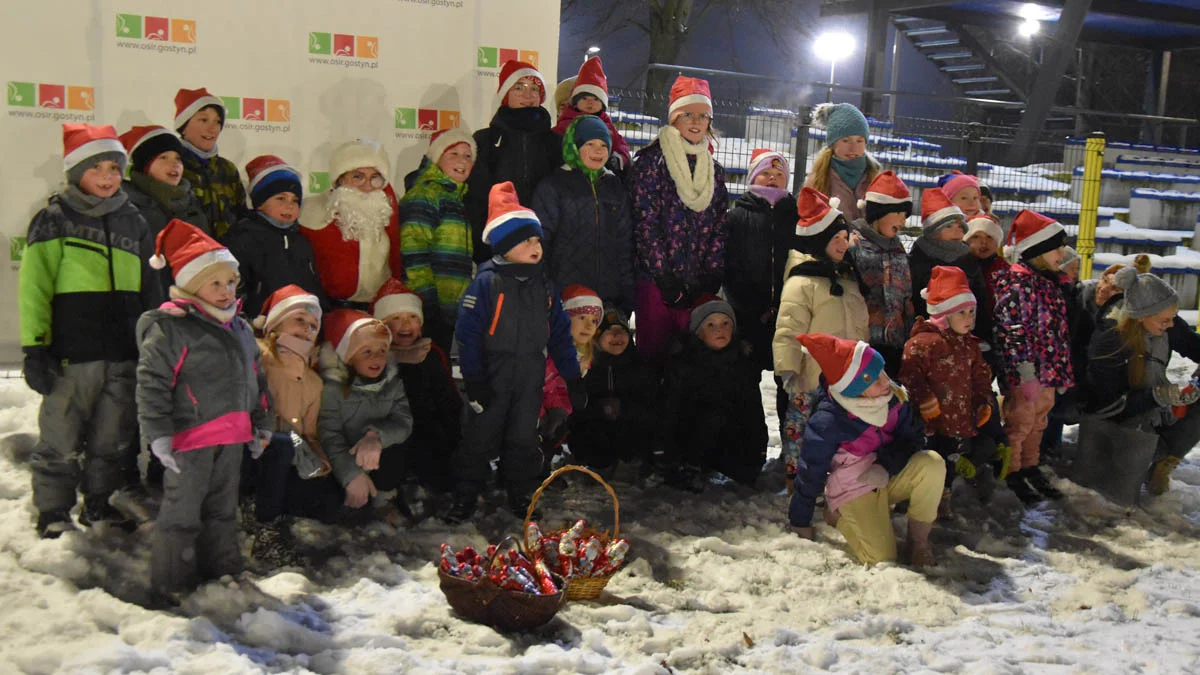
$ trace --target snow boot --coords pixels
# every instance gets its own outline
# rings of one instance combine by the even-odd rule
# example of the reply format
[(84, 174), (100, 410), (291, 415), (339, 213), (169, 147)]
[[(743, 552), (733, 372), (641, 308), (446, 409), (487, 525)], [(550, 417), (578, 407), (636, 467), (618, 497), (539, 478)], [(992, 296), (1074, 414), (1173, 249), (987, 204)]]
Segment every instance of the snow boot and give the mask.
[(65, 532), (78, 530), (67, 511), (50, 511), (40, 513), (36, 526), (36, 530), (39, 536), (44, 539), (55, 539), (61, 536)]
[(151, 500), (147, 490), (139, 484), (130, 486), (114, 492), (109, 498), (108, 503), (127, 518), (133, 521), (139, 526), (153, 520), (154, 512), (150, 504)]
[(1163, 494), (1169, 490), (1170, 479), (1170, 475), (1180, 463), (1180, 458), (1171, 456), (1167, 456), (1153, 464), (1148, 482), (1148, 489), (1150, 493), (1157, 496)]
[(253, 558), (267, 567), (274, 569), (285, 567), (303, 567), (307, 564), (307, 560), (295, 550), (290, 528), (290, 520), (283, 515), (267, 523), (259, 523), (253, 538), (251, 553)]
[(706, 487), (703, 472), (699, 467), (689, 466), (679, 466), (668, 470), (665, 476), (665, 483), (671, 487), (696, 494), (704, 492)]
[(974, 489), (977, 497), (981, 503), (985, 504), (989, 503), (994, 493), (996, 486), (996, 479), (992, 464), (989, 463), (980, 468), (976, 473), (975, 478), (969, 482)]
[(108, 497), (85, 498), (83, 507), (79, 516), (79, 523), (85, 527), (90, 528), (99, 523), (106, 522), (127, 531), (132, 531), (136, 529), (138, 523), (117, 509), (110, 505)]
[(1063, 494), (1055, 487), (1049, 481), (1038, 466), (1024, 468), (1020, 473), (1024, 475), (1026, 482), (1035, 490), (1049, 500), (1059, 500), (1063, 498)]
[(456, 492), (454, 499), (452, 504), (446, 513), (442, 515), (441, 519), (450, 524), (460, 524), (471, 520), (475, 514), (478, 507), (478, 495), (474, 493)]
[(951, 501), (952, 493), (951, 488), (947, 487), (943, 490), (937, 513), (937, 518), (940, 520), (950, 519), (953, 515), (953, 511)]
[(1008, 475), (1005, 481), (1009, 488), (1025, 506), (1032, 506), (1043, 500), (1042, 496), (1032, 487), (1027, 482), (1023, 471), (1019, 471)]
[(906, 543), (909, 564), (916, 569), (935, 565), (936, 563), (929, 537), (934, 523), (925, 523), (908, 518), (908, 537)]

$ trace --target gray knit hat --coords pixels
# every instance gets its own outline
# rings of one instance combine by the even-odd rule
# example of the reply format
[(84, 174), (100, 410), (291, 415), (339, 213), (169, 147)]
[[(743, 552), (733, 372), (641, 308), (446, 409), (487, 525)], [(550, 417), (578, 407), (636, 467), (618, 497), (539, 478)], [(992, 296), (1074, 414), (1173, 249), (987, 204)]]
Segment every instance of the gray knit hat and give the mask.
[(1114, 284), (1124, 290), (1123, 312), (1129, 317), (1139, 319), (1151, 316), (1169, 308), (1179, 306), (1179, 296), (1175, 289), (1153, 274), (1138, 274), (1136, 268), (1126, 266), (1114, 275)]
[(734, 311), (730, 304), (724, 300), (716, 296), (710, 296), (707, 300), (697, 306), (691, 311), (689, 327), (692, 333), (698, 333), (704, 322), (708, 317), (714, 314), (724, 314), (730, 317), (735, 332), (737, 327)]

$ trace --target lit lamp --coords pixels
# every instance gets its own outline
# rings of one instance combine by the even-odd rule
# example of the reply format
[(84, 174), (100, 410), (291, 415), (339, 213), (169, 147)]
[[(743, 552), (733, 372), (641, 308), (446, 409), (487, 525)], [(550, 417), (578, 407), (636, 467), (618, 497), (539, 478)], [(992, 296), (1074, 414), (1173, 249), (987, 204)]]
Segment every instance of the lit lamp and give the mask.
[(589, 47), (586, 51), (583, 59), (585, 62), (589, 59), (597, 55), (602, 49), (598, 46), (593, 45)]
[(851, 35), (843, 31), (835, 31), (820, 34), (813, 43), (813, 50), (818, 59), (830, 61), (830, 73), (828, 95), (827, 101), (832, 102), (835, 76), (836, 63), (851, 55), (855, 48), (855, 40)]

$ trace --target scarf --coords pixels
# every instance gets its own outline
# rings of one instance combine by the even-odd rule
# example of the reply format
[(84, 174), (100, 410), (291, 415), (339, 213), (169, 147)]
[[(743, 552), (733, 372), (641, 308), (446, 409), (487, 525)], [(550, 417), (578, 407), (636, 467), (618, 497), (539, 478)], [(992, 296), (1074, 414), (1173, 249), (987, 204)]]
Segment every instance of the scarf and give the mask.
[(431, 350), (432, 344), (431, 338), (426, 337), (422, 337), (409, 346), (405, 347), (399, 346), (393, 343), (390, 350), (398, 363), (413, 365), (422, 363), (425, 359)]
[(840, 282), (843, 276), (851, 276), (855, 274), (854, 269), (847, 259), (837, 264), (826, 258), (810, 260), (799, 263), (792, 268), (788, 276), (804, 276), (829, 279), (830, 283), (830, 295), (837, 297), (843, 296), (844, 292)]
[(296, 221), (287, 222), (281, 221), (266, 214), (265, 212), (258, 210), (256, 212), (258, 217), (280, 231), (289, 231), (296, 227)]
[(971, 251), (970, 247), (962, 241), (952, 241), (939, 240), (924, 235), (915, 240), (915, 246), (934, 259), (944, 263), (952, 263)]
[(859, 220), (855, 222), (857, 232), (865, 239), (881, 249), (887, 251), (894, 251), (898, 250), (903, 251), (903, 246), (898, 235), (894, 237), (885, 237), (875, 229), (869, 225), (864, 221)]
[(749, 192), (766, 200), (772, 207), (781, 199), (789, 194), (788, 189), (759, 185), (751, 185), (748, 189)]
[(829, 392), (834, 400), (850, 413), (874, 427), (882, 427), (887, 423), (889, 411), (889, 404), (895, 393), (893, 384), (893, 390), (891, 394), (872, 398), (862, 397), (847, 397), (830, 389)]
[[(703, 212), (711, 206), (714, 190), (714, 162), (708, 148), (707, 143), (691, 144), (684, 140), (679, 130), (668, 125), (659, 132), (658, 140), (671, 177), (681, 200), (688, 209), (698, 213)], [(688, 155), (695, 156), (695, 169), (690, 169), (688, 159)]]
[(849, 188), (854, 191), (862, 179), (867, 167), (867, 157), (864, 155), (852, 160), (844, 160), (840, 159), (835, 156), (831, 158), (831, 165), (834, 171)]
[(141, 172), (135, 170), (130, 172), (129, 181), (162, 207), (170, 214), (180, 214), (186, 211), (192, 196), (190, 183), (182, 177), (178, 185), (172, 185), (156, 180)]
[(203, 160), (209, 160), (218, 155), (218, 147), (215, 143), (211, 151), (204, 151), (191, 144), (181, 136), (180, 140), (183, 147), (194, 155)]
[(510, 130), (526, 132), (550, 131), (550, 117), (549, 112), (540, 106), (528, 108), (513, 108), (506, 106), (501, 106), (497, 110), (492, 120), (493, 124), (499, 123), (499, 125)]
[(281, 333), (276, 339), (276, 343), (277, 347), (281, 347), (298, 355), (307, 361), (316, 342), (312, 340), (307, 340), (285, 333)]
[(603, 165), (598, 169), (590, 169), (584, 164), (575, 140), (575, 126), (571, 125), (567, 129), (563, 139), (562, 154), (566, 168), (580, 171), (586, 175), (594, 190), (596, 181), (607, 171)]
[(85, 193), (76, 184), (69, 184), (59, 195), (68, 207), (80, 214), (86, 216), (100, 218), (115, 211), (127, 202), (128, 198), (127, 194), (119, 189), (111, 197), (103, 198)]
[(201, 299), (197, 296), (187, 292), (178, 286), (172, 285), (169, 290), (169, 296), (173, 299), (181, 300), (195, 305), (199, 310), (227, 328), (238, 313), (240, 306), (240, 302), (236, 302), (227, 309), (221, 309)]

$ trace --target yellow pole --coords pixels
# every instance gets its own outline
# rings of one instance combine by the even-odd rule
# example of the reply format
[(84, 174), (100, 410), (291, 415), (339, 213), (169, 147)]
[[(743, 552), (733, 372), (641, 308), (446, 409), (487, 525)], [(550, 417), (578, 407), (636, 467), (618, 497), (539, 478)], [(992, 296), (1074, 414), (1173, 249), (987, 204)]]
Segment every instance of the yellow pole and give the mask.
[(1093, 260), (1103, 162), (1106, 140), (1103, 133), (1097, 132), (1090, 135), (1085, 144), (1084, 172), (1082, 179), (1081, 204), (1076, 248), (1081, 258), (1080, 279), (1091, 279), (1093, 272)]

